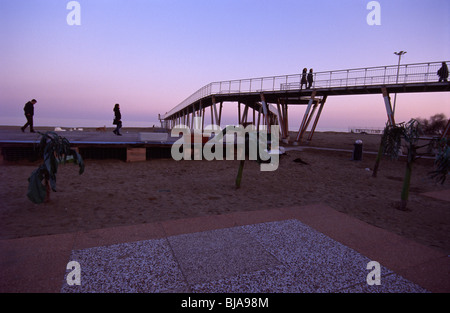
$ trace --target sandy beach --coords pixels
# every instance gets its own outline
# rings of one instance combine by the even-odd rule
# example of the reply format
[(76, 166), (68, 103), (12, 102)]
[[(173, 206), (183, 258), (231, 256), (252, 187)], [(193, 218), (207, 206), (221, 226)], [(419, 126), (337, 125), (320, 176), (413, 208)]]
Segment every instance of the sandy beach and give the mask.
[[(380, 135), (317, 132), (309, 146), (300, 146), (281, 157), (279, 168), (273, 172), (261, 172), (258, 164), (254, 161), (246, 161), (240, 190), (235, 188), (235, 180), (240, 161), (175, 161), (171, 159), (156, 159), (143, 162), (128, 163), (117, 160), (86, 160), (86, 169), (84, 175), (78, 175), (78, 168), (70, 164), (60, 167), (57, 177), (58, 192), (51, 192), (51, 202), (39, 205), (31, 203), (26, 196), (28, 183), (27, 179), (40, 162), (2, 162), (0, 174), (2, 184), (0, 190), (0, 238), (4, 239), (66, 233), (125, 225), (131, 225), (190, 217), (225, 214), (231, 212), (260, 210), (318, 203), (324, 203), (335, 209), (364, 221), (444, 252), (450, 255), (450, 202), (427, 196), (427, 192), (450, 190), (449, 178), (442, 186), (426, 176), (433, 168), (433, 159), (420, 159), (414, 164), (408, 211), (395, 210), (395, 203), (399, 201), (405, 168), (404, 159), (394, 161), (384, 158), (381, 163), (377, 178), (372, 178), (372, 171), (375, 161), (375, 154), (364, 154), (363, 161), (351, 161), (354, 140), (362, 139), (365, 151), (377, 152)], [(314, 147), (342, 149), (347, 151), (334, 151), (314, 149)], [(293, 161), (300, 157), (306, 164)]]

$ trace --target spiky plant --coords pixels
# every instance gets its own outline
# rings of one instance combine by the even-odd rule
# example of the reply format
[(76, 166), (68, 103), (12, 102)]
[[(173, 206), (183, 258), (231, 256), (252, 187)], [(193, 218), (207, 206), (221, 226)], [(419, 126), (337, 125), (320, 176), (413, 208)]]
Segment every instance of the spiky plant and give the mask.
[(80, 154), (70, 147), (70, 143), (66, 138), (59, 136), (56, 132), (48, 131), (50, 132), (43, 133), (37, 132), (42, 136), (38, 145), (39, 153), (42, 154), (44, 161), (37, 169), (33, 171), (28, 179), (29, 182), (27, 196), (32, 202), (38, 204), (49, 201), (50, 193), (50, 188), (54, 191), (56, 191), (56, 176), (59, 164), (65, 164), (69, 158), (73, 160), (75, 164), (79, 164), (79, 174), (81, 175), (84, 171), (84, 163)]
[(407, 210), (407, 203), (409, 196), (410, 183), (413, 163), (417, 160), (420, 156), (417, 151), (421, 147), (417, 145), (420, 137), (423, 133), (420, 123), (417, 120), (413, 119), (404, 125), (404, 139), (406, 143), (407, 153), (407, 157), (406, 168), (402, 191), (401, 195), (400, 210)]
[(429, 173), (430, 177), (435, 179), (439, 183), (444, 184), (447, 175), (450, 169), (450, 147), (448, 143), (448, 138), (443, 138), (432, 143), (437, 150), (436, 157), (434, 164), (435, 164), (435, 170)]
[(401, 150), (401, 142), (404, 135), (404, 123), (393, 125), (387, 123), (384, 130), (382, 135), (378, 153), (377, 156), (376, 161), (372, 175), (374, 177), (376, 177), (381, 159), (384, 154), (388, 155), (393, 159), (398, 159), (399, 153)]
[[(394, 159), (398, 159), (402, 140), (404, 140), (407, 151), (406, 167), (401, 196), (401, 200), (398, 208), (401, 210), (407, 210), (407, 206), (409, 195), (410, 184), (412, 172), (413, 164), (422, 155), (418, 153), (418, 149), (428, 146), (430, 144), (419, 146), (418, 143), (423, 133), (420, 123), (416, 119), (412, 119), (407, 123), (402, 123), (395, 125), (387, 125), (384, 131), (380, 147), (380, 151)], [(442, 175), (443, 173), (442, 169), (437, 172)], [(446, 172), (444, 176), (445, 178)]]

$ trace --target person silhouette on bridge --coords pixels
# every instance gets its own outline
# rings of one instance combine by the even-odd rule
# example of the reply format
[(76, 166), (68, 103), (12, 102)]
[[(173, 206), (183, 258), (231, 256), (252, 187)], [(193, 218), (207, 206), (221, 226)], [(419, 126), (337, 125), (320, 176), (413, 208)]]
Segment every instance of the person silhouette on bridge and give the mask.
[(446, 63), (444, 62), (442, 62), (442, 66), (438, 71), (437, 73), (439, 77), (439, 82), (446, 82), (448, 81), (449, 71)]
[(313, 69), (311, 68), (307, 76), (308, 86), (307, 88), (310, 89), (312, 87), (313, 79)]
[(306, 89), (307, 85), (307, 68), (304, 68), (302, 73), (301, 82), (300, 89), (302, 89), (302, 87), (304, 84)]

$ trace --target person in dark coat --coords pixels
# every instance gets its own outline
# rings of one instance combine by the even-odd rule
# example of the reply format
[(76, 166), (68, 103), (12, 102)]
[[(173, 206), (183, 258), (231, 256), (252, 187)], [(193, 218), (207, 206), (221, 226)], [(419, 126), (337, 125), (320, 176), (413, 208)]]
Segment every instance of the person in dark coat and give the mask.
[(313, 69), (311, 68), (307, 76), (308, 86), (307, 88), (310, 89), (312, 87), (313, 79)]
[(302, 72), (301, 82), (300, 87), (301, 90), (303, 85), (305, 85), (306, 88), (307, 86), (307, 68), (304, 68)]
[(24, 113), (27, 120), (27, 122), (21, 129), (23, 133), (27, 127), (30, 126), (30, 132), (33, 133), (35, 132), (33, 126), (34, 106), (37, 102), (35, 99), (31, 99), (33, 100), (27, 102), (24, 107)]
[(123, 134), (120, 134), (120, 129), (122, 126), (121, 115), (120, 108), (119, 104), (115, 104), (113, 111), (114, 111), (114, 119), (113, 124), (117, 126), (113, 132), (117, 135), (120, 136)]
[(442, 66), (438, 71), (437, 73), (439, 77), (439, 82), (446, 82), (448, 81), (449, 71), (446, 63), (444, 62), (442, 62)]

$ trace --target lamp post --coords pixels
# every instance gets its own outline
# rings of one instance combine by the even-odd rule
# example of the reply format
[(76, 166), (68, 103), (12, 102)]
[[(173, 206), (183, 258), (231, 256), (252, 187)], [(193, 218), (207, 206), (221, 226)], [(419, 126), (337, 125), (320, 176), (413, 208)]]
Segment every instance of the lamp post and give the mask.
[[(394, 52), (394, 54), (399, 56), (398, 65), (397, 71), (396, 84), (398, 84), (399, 75), (399, 71), (402, 54), (403, 55), (407, 53), (406, 51), (400, 51), (398, 52)], [(396, 103), (397, 93), (395, 93), (394, 99), (393, 114), (395, 114)]]

